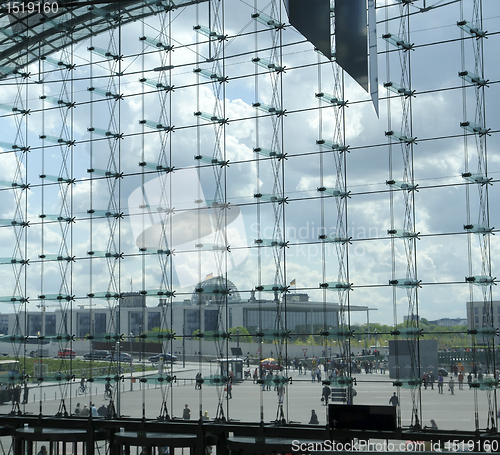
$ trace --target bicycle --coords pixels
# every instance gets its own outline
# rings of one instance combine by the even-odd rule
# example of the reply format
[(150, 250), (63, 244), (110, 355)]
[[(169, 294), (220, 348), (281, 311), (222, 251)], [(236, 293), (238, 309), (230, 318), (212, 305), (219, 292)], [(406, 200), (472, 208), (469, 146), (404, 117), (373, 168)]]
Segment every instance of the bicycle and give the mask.
[(104, 393), (104, 400), (110, 400), (112, 397), (112, 387), (109, 387), (111, 388), (105, 390)]
[(80, 385), (77, 390), (78, 395), (85, 395), (90, 392), (89, 386), (85, 385)]

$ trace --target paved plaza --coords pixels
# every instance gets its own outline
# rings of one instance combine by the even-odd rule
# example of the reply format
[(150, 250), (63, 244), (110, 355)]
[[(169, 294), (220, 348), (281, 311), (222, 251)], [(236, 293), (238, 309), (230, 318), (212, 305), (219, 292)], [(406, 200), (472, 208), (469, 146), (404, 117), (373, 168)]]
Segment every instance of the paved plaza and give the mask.
[[(218, 393), (223, 393), (222, 387), (203, 385), (202, 390), (195, 390), (195, 383), (194, 379), (199, 367), (198, 363), (186, 363), (185, 369), (179, 361), (174, 368), (177, 381), (170, 389), (166, 387), (162, 388), (153, 381), (141, 385), (138, 380), (132, 385), (129, 377), (121, 384), (120, 411), (122, 415), (140, 419), (144, 413), (146, 418), (155, 419), (160, 413), (163, 393), (167, 398), (168, 411), (171, 417), (181, 418), (184, 405), (187, 404), (191, 410), (191, 418), (196, 419), (206, 411), (210, 419), (214, 419), (217, 409)], [(474, 429), (474, 391), (465, 384), (462, 391), (456, 385), (454, 396), (448, 390), (446, 377), (443, 395), (438, 393), (436, 384), (433, 391), (430, 387), (421, 390), (423, 425), (430, 426), (430, 420), (434, 418), (440, 430), (453, 430), (470, 431)], [(264, 422), (271, 422), (277, 418), (278, 402), (277, 392), (273, 390), (265, 391), (251, 379), (233, 384), (232, 399), (225, 398), (223, 407), (226, 418), (241, 421), (260, 421), (262, 411)], [(308, 423), (312, 409), (316, 410), (321, 425), (325, 425), (327, 418), (327, 409), (320, 400), (323, 385), (317, 382), (312, 383), (310, 373), (299, 375), (298, 371), (288, 370), (288, 376), (292, 378), (292, 384), (288, 386), (283, 405), (285, 416), (288, 421)], [(357, 393), (354, 399), (355, 404), (389, 405), (389, 399), (396, 389), (388, 374), (373, 373), (369, 374), (362, 373), (354, 376), (356, 380), (355, 389)], [(61, 387), (67, 386), (44, 384), (43, 387), (31, 386), (28, 404), (22, 406), (26, 413), (38, 414), (41, 406), (45, 415), (57, 414), (60, 406)], [(78, 378), (71, 386), (71, 399), (66, 401), (67, 409), (73, 411), (77, 402), (82, 405), (92, 402), (98, 407), (107, 402), (104, 398), (104, 384), (92, 383), (92, 393), (77, 396)], [(403, 428), (409, 426), (412, 406), (411, 391), (406, 389), (400, 389), (400, 409)], [(487, 407), (486, 392), (477, 390), (477, 398), (480, 425), (482, 429), (486, 428)], [(209, 364), (202, 364), (203, 377), (215, 373)], [(0, 412), (7, 413), (11, 411), (11, 403), (0, 406)]]

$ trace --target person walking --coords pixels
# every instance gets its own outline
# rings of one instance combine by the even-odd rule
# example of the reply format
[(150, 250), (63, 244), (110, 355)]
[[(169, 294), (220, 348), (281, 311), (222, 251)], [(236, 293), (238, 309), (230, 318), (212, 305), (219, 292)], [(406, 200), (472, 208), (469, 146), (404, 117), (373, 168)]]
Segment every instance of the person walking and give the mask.
[(190, 420), (190, 414), (191, 412), (188, 406), (188, 404), (185, 404), (185, 408), (183, 410), (183, 419), (186, 420)]
[(467, 378), (467, 380), (469, 388), (470, 390), (472, 386), (472, 374), (470, 371)]
[(272, 370), (268, 370), (266, 377), (266, 390), (270, 391), (271, 389), (271, 385), (273, 382), (273, 372)]
[(392, 406), (396, 407), (399, 403), (399, 400), (396, 394), (396, 392), (395, 391), (389, 400), (389, 402)]
[(23, 399), (22, 404), (26, 404), (28, 403), (29, 389), (27, 383), (27, 382), (24, 383), (23, 394)]
[(325, 406), (329, 405), (328, 404), (328, 402), (331, 392), (330, 386), (326, 385), (323, 387), (322, 393), (323, 401)]
[(201, 379), (202, 381), (202, 377), (201, 372), (199, 372), (196, 374), (195, 381), (195, 390), (201, 390), (202, 386)]
[(431, 385), (431, 389), (434, 390), (434, 389), (433, 385), (434, 387), (435, 378), (434, 373), (431, 371), (428, 377), (430, 385)]
[(438, 392), (439, 394), (443, 394), (443, 389), (444, 379), (442, 375), (443, 374), (439, 374), (438, 379)]
[(14, 389), (14, 403), (18, 406), (19, 406), (21, 398), (21, 386), (18, 384)]
[(459, 375), (458, 373), (458, 378), (459, 390), (463, 390), (463, 388), (464, 376), (462, 371), (460, 371)]
[(279, 403), (283, 403), (285, 391), (285, 386), (282, 384), (281, 384), (277, 386), (277, 391), (278, 399)]
[(455, 382), (453, 376), (452, 376), (449, 381), (448, 383), (449, 389), (451, 393), (451, 395), (454, 395), (454, 390)]

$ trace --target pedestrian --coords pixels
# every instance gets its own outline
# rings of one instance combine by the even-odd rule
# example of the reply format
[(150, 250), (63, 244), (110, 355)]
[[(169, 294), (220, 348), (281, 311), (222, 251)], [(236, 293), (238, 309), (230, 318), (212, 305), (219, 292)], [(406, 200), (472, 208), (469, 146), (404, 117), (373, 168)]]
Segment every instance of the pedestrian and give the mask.
[(324, 405), (327, 406), (328, 404), (328, 402), (331, 392), (330, 386), (326, 385), (323, 388), (322, 394)]
[(312, 368), (311, 371), (311, 377), (313, 384), (315, 381), (316, 377), (316, 373), (315, 368)]
[(464, 376), (462, 371), (460, 371), (459, 375), (458, 373), (458, 378), (459, 390), (463, 390), (463, 388)]
[(253, 374), (253, 383), (257, 383), (258, 379), (258, 372), (256, 367)]
[(437, 430), (438, 428), (438, 427), (434, 419), (432, 419), (430, 420), (431, 424), (431, 429)]
[(113, 387), (108, 380), (105, 384), (105, 397), (109, 398), (110, 400), (112, 397), (112, 391)]
[(202, 377), (201, 372), (196, 373), (195, 390), (201, 389), (202, 387), (202, 382), (201, 384)]
[(273, 382), (273, 374), (272, 370), (268, 370), (266, 378), (266, 386), (268, 391), (272, 390), (271, 389), (271, 385)]
[(90, 403), (91, 411), (93, 417), (97, 417), (98, 415), (96, 406), (92, 403)]
[(232, 382), (233, 381), (229, 380), (226, 387), (227, 394), (227, 398), (230, 399), (232, 399)]
[(28, 402), (29, 389), (26, 381), (24, 384), (23, 395), (23, 399), (22, 403), (25, 404), (29, 403)]
[(47, 455), (47, 450), (45, 445), (42, 445), (39, 452), (38, 451), (38, 455)]
[(422, 380), (424, 387), (425, 391), (427, 388), (427, 386), (428, 376), (426, 372), (424, 372), (422, 379)]
[(443, 387), (444, 379), (442, 375), (443, 374), (439, 374), (438, 379), (438, 392), (439, 394), (443, 394)]
[(312, 409), (309, 424), (319, 424), (319, 421), (314, 409)]
[(19, 384), (15, 387), (14, 392), (14, 403), (18, 405), (20, 404), (21, 394), (21, 387)]
[(97, 411), (98, 416), (102, 417), (106, 417), (108, 410), (107, 406), (104, 404), (102, 404), (100, 408)]
[(431, 371), (429, 376), (429, 380), (431, 387), (432, 390), (434, 390), (433, 386), (435, 381), (435, 377), (433, 372)]
[(299, 375), (303, 374), (302, 373), (302, 367), (303, 369), (302, 361), (299, 361), (298, 363), (298, 367)]
[(74, 411), (74, 414), (78, 416), (81, 412), (80, 403), (77, 403)]
[(467, 380), (469, 388), (470, 390), (472, 386), (472, 374), (470, 371), (467, 378)]
[(277, 392), (279, 403), (283, 403), (284, 400), (285, 388), (284, 384), (280, 384), (277, 388)]
[(205, 411), (203, 416), (202, 419), (203, 421), (207, 421), (209, 420), (208, 411)]
[(448, 383), (449, 389), (449, 390), (451, 393), (451, 395), (454, 395), (454, 390), (455, 382), (452, 375)]
[(190, 420), (190, 414), (191, 412), (188, 406), (188, 404), (185, 404), (185, 407), (183, 411), (183, 419), (186, 420)]
[(86, 406), (88, 405), (84, 405), (82, 410), (81, 411), (80, 415), (84, 417), (88, 417), (90, 415), (90, 411), (88, 407)]
[(399, 400), (396, 394), (396, 392), (395, 391), (389, 400), (389, 402), (392, 406), (396, 407), (399, 403)]

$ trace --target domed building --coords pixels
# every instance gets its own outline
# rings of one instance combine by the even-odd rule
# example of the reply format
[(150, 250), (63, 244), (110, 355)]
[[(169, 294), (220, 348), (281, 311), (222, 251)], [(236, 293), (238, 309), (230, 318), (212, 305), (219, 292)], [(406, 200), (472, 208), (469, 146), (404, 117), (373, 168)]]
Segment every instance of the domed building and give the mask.
[(191, 303), (196, 304), (214, 304), (225, 301), (227, 295), (227, 303), (241, 302), (241, 298), (240, 293), (232, 281), (223, 279), (225, 278), (219, 276), (213, 277), (203, 280), (196, 285), (191, 298)]
[[(257, 299), (255, 290), (250, 291), (250, 297), (243, 299), (237, 288), (232, 281), (217, 276), (207, 278), (197, 284), (190, 298), (185, 300), (182, 304), (175, 304), (173, 309), (174, 327), (183, 327), (183, 334), (190, 335), (197, 331), (204, 332), (216, 331), (219, 326), (218, 322), (220, 318), (227, 329), (239, 326), (247, 328), (251, 334), (261, 330), (272, 330), (276, 324), (276, 304), (284, 298), (276, 293), (261, 293), (261, 300)], [(323, 302), (310, 301), (308, 293), (289, 292), (287, 296), (287, 323), (290, 331), (298, 330), (302, 331), (308, 326), (312, 332), (314, 326), (321, 324), (326, 324), (331, 327), (337, 327), (339, 307), (338, 303), (327, 303), (328, 311), (325, 311), (325, 306)], [(351, 311), (368, 311), (368, 307), (357, 307), (351, 305)], [(227, 313), (225, 305), (226, 297), (228, 302)]]

